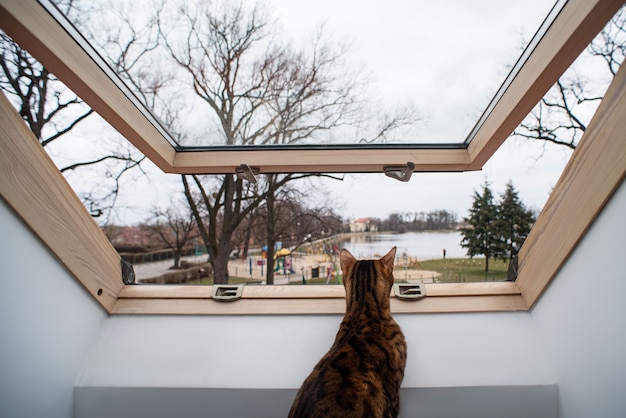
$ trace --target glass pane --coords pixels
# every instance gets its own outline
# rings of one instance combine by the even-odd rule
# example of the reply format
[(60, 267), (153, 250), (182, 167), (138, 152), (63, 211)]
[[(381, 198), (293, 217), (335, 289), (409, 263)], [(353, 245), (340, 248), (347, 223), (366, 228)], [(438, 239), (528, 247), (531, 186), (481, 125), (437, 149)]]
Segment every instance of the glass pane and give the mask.
[[(48, 88), (44, 101), (13, 91), (7, 76), (18, 74), (12, 57), (32, 75), (46, 74), (41, 65), (20, 52), (8, 37), (2, 37), (3, 58), (9, 70), (0, 81), (0, 86), (35, 132), (40, 126), (30, 123), (26, 108), (30, 107), (30, 115), (55, 113), (59, 118), (45, 125), (36, 135), (121, 254), (134, 263), (139, 283), (162, 282), (211, 284), (216, 276), (209, 265), (208, 246), (221, 246), (220, 255), (226, 253), (229, 282), (266, 282), (269, 243), (276, 258), (273, 270), (275, 284), (339, 284), (337, 250), (345, 246), (360, 258), (378, 257), (397, 245), (396, 279), (430, 281), (504, 280), (507, 263), (490, 259), (490, 267), (498, 274), (480, 274), (486, 260), (478, 254), (471, 259), (459, 240), (462, 234), (458, 228), (470, 214), (475, 192), (480, 192), (487, 179), (496, 204), (511, 180), (525, 208), (536, 214), (540, 211), (599, 102), (623, 56), (623, 48), (603, 48), (607, 38), (622, 46), (626, 42), (623, 10), (570, 69), (480, 172), (458, 173), (415, 173), (409, 183), (402, 183), (378, 174), (315, 176), (291, 180), (286, 187), (277, 187), (270, 202), (267, 192), (269, 186), (278, 184), (286, 175), (259, 175), (259, 184), (237, 183), (242, 197), (239, 208), (230, 203), (241, 218), (233, 231), (225, 231), (225, 179), (236, 181), (234, 176), (199, 176), (197, 184), (193, 177), (186, 176), (190, 196), (207, 228), (215, 226), (218, 238), (207, 245), (196, 224), (183, 242), (181, 254), (187, 265), (173, 268), (172, 255), (177, 252), (155, 228), (158, 223), (165, 226), (166, 236), (172, 236), (167, 219), (190, 220), (190, 199), (186, 196), (181, 176), (161, 172), (96, 115), (81, 118), (90, 111), (64, 86), (53, 78), (46, 81)], [(566, 144), (557, 145), (554, 141), (527, 139), (538, 132), (547, 133)], [(54, 111), (54, 106), (71, 101), (62, 114)], [(80, 123), (47, 144), (75, 121)], [(479, 272), (468, 276), (465, 266)], [(273, 238), (268, 235), (268, 225), (273, 225)], [(19, 80), (26, 87), (31, 78)], [(564, 96), (568, 103), (558, 106)], [(83, 164), (96, 160), (103, 164)]]
[(443, 2), (394, 0), (389, 2), (321, 1), (308, 4), (279, 0), (260, 5), (248, 0), (241, 5), (230, 2), (200, 2), (196, 4), (168, 2), (155, 9), (154, 2), (114, 0), (106, 3), (74, 2), (70, 8), (60, 0), (54, 0), (57, 5), (150, 112), (154, 113), (178, 149), (214, 149), (226, 146), (355, 146), (400, 144), (404, 146), (463, 146), (481, 115), (522, 52), (552, 8), (554, 0), (510, 1), (470, 1), (452, 0)]

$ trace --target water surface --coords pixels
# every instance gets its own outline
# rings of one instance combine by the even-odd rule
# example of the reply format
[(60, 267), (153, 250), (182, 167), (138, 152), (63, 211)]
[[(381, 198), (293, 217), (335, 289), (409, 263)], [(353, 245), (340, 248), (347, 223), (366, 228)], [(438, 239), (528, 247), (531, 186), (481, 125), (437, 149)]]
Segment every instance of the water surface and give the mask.
[(460, 246), (462, 235), (457, 231), (445, 231), (439, 232), (427, 231), (429, 232), (385, 233), (354, 235), (340, 244), (340, 248), (347, 248), (356, 258), (375, 258), (383, 255), (394, 246), (398, 247), (396, 257), (416, 257), (423, 260), (439, 258), (443, 258), (443, 250), (446, 249), (446, 258), (460, 258), (467, 257), (465, 249)]

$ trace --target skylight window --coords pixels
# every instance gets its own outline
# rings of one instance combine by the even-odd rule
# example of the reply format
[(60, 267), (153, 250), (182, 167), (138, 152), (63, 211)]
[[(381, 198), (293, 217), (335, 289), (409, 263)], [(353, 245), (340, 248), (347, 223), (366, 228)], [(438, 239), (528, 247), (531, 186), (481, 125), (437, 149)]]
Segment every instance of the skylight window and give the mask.
[[(185, 138), (158, 110), (162, 110), (139, 98), (134, 89), (120, 84), (123, 78), (110, 71), (83, 40), (76, 41), (73, 37), (80, 38), (75, 29), (84, 30), (77, 21), (74, 29), (57, 24), (64, 19), (47, 4), (43, 10), (35, 1), (25, 1), (18, 4), (2, 1), (1, 27), (31, 52), (162, 170), (169, 173), (220, 174), (241, 175), (250, 180), (256, 175), (270, 175), (274, 173), (386, 173), (398, 179), (407, 179), (412, 172), (479, 171), (544, 94), (622, 4), (618, 2), (597, 0), (560, 3), (550, 12), (539, 34), (508, 77), (485, 78), (498, 80), (488, 90), (495, 90), (506, 79), (483, 115), (476, 124), (448, 123), (459, 127), (462, 134), (424, 135), (426, 124), (410, 135), (384, 138), (377, 142), (354, 134), (352, 125), (338, 127), (328, 143), (315, 136), (291, 143), (290, 136), (276, 142), (260, 140), (265, 135), (271, 135), (275, 121), (271, 117), (249, 127), (249, 132), (260, 133), (246, 147), (240, 139), (206, 135), (208, 142), (202, 143), (203, 134)], [(204, 310), (197, 302), (206, 297), (203, 290), (189, 289), (175, 295), (161, 288), (148, 291), (125, 288), (107, 274), (98, 274), (84, 282), (95, 298), (107, 299), (102, 305), (119, 313), (134, 311), (138, 299), (150, 299), (151, 312), (159, 311), (157, 299), (181, 298), (195, 300), (181, 309), (186, 312)], [(480, 296), (482, 301), (491, 300), (488, 295), (497, 295), (498, 302), (490, 308), (476, 305), (469, 309), (522, 309), (533, 304), (546, 282), (537, 284), (525, 275), (521, 283), (490, 287), (461, 287), (451, 292), (440, 287), (433, 288), (445, 298)], [(546, 248), (540, 236), (535, 238), (523, 255), (538, 257), (537, 248)], [(253, 299), (276, 298), (276, 294), (250, 290)], [(118, 259), (107, 251), (104, 270), (109, 271)], [(439, 119), (439, 109), (427, 109), (420, 117)], [(272, 104), (283, 109), (288, 97), (278, 94)], [(539, 263), (530, 263), (527, 258), (522, 261), (522, 270), (533, 271)], [(620, 122), (609, 114), (607, 129), (615, 129)], [(12, 198), (20, 192), (12, 189), (4, 195), (13, 207)], [(48, 245), (55, 248), (54, 235), (44, 231), (42, 235), (48, 235)], [(78, 234), (77, 242), (93, 241), (91, 236)], [(442, 306), (432, 300), (424, 312)], [(619, 93), (610, 98), (620, 108)], [(332, 299), (339, 297), (331, 289), (325, 297)], [(529, 298), (524, 295), (524, 285), (532, 289)], [(85, 272), (79, 267), (74, 273), (81, 278)], [(465, 112), (474, 113), (477, 108), (472, 104)], [(573, 237), (568, 241), (571, 249), (577, 238)], [(328, 311), (334, 311), (338, 306), (334, 301)], [(545, 225), (546, 214), (538, 223)], [(334, 113), (321, 114), (332, 119)], [(557, 191), (567, 194), (562, 185)], [(77, 260), (89, 260), (81, 255)], [(381, 93), (383, 104), (387, 98)], [(407, 66), (397, 64), (405, 71)]]

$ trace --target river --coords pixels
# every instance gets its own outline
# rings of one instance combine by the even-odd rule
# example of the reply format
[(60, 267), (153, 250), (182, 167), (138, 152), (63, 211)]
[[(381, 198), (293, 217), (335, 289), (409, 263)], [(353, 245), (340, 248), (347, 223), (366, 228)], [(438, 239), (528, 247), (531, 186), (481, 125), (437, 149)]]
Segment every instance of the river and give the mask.
[(442, 258), (444, 248), (447, 258), (462, 258), (467, 257), (465, 249), (460, 246), (462, 235), (457, 231), (429, 231), (427, 232), (389, 233), (382, 233), (355, 235), (342, 242), (338, 247), (348, 249), (356, 258), (374, 258), (383, 255), (390, 250), (393, 246), (397, 247), (397, 257), (409, 256), (424, 260)]

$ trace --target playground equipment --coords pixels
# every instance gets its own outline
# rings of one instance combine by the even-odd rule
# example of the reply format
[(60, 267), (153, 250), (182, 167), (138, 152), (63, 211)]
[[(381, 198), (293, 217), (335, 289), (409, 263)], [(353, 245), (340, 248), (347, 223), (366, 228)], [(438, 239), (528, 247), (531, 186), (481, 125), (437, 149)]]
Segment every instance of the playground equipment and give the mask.
[(274, 272), (278, 272), (282, 270), (285, 275), (288, 273), (293, 274), (295, 273), (293, 266), (292, 260), (286, 260), (286, 255), (279, 255), (281, 256), (277, 256), (276, 263), (275, 262)]

